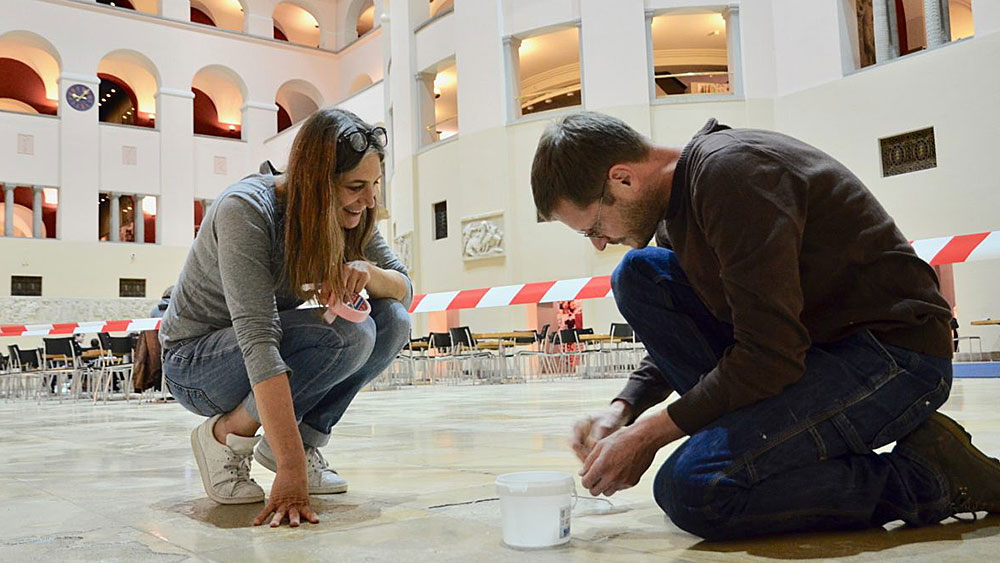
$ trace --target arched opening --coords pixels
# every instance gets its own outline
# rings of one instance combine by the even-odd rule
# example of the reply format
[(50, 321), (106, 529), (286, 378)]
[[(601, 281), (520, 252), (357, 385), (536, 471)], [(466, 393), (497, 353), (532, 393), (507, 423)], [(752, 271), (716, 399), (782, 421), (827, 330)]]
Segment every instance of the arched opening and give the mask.
[(132, 10), (134, 11), (136, 9), (130, 0), (97, 0), (97, 3), (114, 7)]
[(194, 95), (194, 134), (241, 139), (242, 106), (246, 97), (246, 88), (242, 79), (231, 69), (218, 65), (211, 65), (200, 70), (195, 76), (192, 82), (192, 91)]
[(272, 16), (274, 23), (276, 39), (280, 39), (279, 33), (284, 36), (286, 41), (310, 47), (319, 47), (320, 39), (320, 29), (319, 22), (313, 14), (299, 6), (289, 2), (282, 2), (276, 6)]
[(362, 73), (352, 81), (347, 95), (350, 96), (374, 83), (372, 79), (367, 73)]
[(100, 122), (155, 128), (156, 110), (156, 94), (158, 90), (158, 73), (152, 62), (144, 56), (134, 51), (120, 50), (109, 54), (102, 59), (98, 67), (98, 76), (101, 80), (98, 101)]
[[(0, 184), (0, 228), (0, 234), (5, 232), (6, 225), (2, 225), (5, 215), (6, 190), (13, 190), (13, 236), (18, 237), (30, 238), (34, 236), (34, 207), (35, 203), (34, 188), (26, 186), (19, 186), (12, 184)], [(42, 188), (41, 208), (42, 230), (39, 238), (56, 239), (56, 233), (58, 198), (58, 190), (54, 188)]]
[(371, 31), (374, 27), (374, 12), (375, 8), (373, 0), (365, 0), (361, 6), (361, 10), (356, 23), (356, 28), (357, 36), (360, 37)]
[(429, 16), (433, 17), (446, 11), (454, 8), (454, 0), (431, 0), (429, 4)]
[(289, 42), (287, 35), (279, 28), (277, 20), (276, 22), (275, 20), (273, 28), (273, 38), (280, 41)]
[(238, 32), (242, 32), (244, 28), (245, 7), (242, 0), (190, 0), (191, 20), (193, 22)]
[(4, 77), (0, 82), (0, 109), (36, 114), (58, 115), (59, 93), (58, 79), (60, 72), (60, 63), (57, 53), (50, 43), (36, 34), (25, 31), (14, 31), (0, 36), (0, 76)]
[(307, 81), (295, 79), (287, 82), (280, 87), (276, 95), (275, 101), (279, 108), (278, 113), (278, 133), (305, 119), (323, 105), (323, 98), (317, 88)]

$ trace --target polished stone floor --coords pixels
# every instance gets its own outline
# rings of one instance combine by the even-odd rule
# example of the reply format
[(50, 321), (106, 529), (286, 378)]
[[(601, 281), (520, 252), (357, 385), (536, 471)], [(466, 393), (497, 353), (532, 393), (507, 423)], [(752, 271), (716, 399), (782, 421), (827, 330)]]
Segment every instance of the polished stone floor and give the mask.
[[(249, 523), (260, 505), (220, 507), (204, 497), (187, 436), (200, 419), (175, 404), (102, 404), (19, 401), (0, 404), (0, 561), (363, 561), (603, 561), (743, 561), (841, 558), (852, 561), (996, 561), (1000, 550), (1000, 515), (973, 522), (953, 521), (927, 528), (793, 536), (720, 544), (705, 543), (673, 526), (651, 500), (652, 470), (637, 487), (613, 496), (613, 506), (583, 498), (575, 508), (570, 546), (549, 551), (518, 552), (502, 546), (498, 501), (493, 484), (496, 474), (519, 470), (578, 470), (578, 464), (567, 446), (567, 431), (575, 416), (606, 404), (623, 380), (585, 380), (497, 386), (440, 386), (362, 393), (345, 416), (325, 454), (351, 485), (348, 494), (314, 498), (322, 523), (297, 529), (252, 528)], [(958, 380), (945, 410), (972, 431), (978, 445), (992, 455), (1000, 454), (1000, 379)], [(255, 465), (252, 475), (268, 490), (273, 475)], [(669, 449), (659, 454), (656, 465), (669, 453)]]

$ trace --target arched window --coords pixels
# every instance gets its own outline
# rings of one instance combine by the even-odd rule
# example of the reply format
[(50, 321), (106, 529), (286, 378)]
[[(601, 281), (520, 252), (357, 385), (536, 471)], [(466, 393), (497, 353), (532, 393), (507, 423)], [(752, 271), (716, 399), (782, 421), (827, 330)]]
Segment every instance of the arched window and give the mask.
[(284, 36), (284, 40), (294, 43), (311, 47), (318, 47), (320, 43), (320, 25), (315, 16), (301, 7), (290, 2), (282, 2), (277, 5), (272, 16), (275, 29), (275, 39), (281, 39), (279, 33)]
[(97, 3), (107, 5), (114, 7), (127, 9), (132, 10), (136, 9), (130, 0), (97, 0)]
[(348, 97), (374, 83), (369, 74), (363, 73), (356, 77), (351, 83), (348, 93)]
[(245, 11), (244, 0), (190, 0), (191, 14), (191, 21), (197, 23), (208, 25), (237, 32), (243, 32)]
[(31, 32), (23, 31), (14, 31), (0, 36), (0, 74), (3, 78), (0, 82), (0, 109), (30, 113), (57, 115), (59, 103), (59, 92), (58, 79), (60, 72), (60, 63), (54, 47), (43, 38)]
[(360, 37), (371, 31), (374, 27), (374, 13), (375, 7), (372, 0), (365, 0), (361, 7), (361, 10), (356, 23), (356, 28), (357, 36)]
[(241, 139), (242, 108), (246, 95), (246, 88), (242, 79), (231, 69), (218, 65), (212, 65), (199, 71), (192, 80), (192, 90), (194, 97), (194, 134)]
[(146, 127), (155, 127), (156, 111), (156, 94), (158, 90), (158, 72), (150, 60), (136, 51), (120, 50), (109, 54), (102, 59), (98, 67), (98, 76), (101, 80), (98, 102), (99, 110), (99, 118), (101, 122)]
[(279, 88), (275, 101), (279, 108), (277, 119), (279, 132), (305, 119), (323, 105), (323, 98), (317, 88), (307, 81), (297, 79), (288, 81)]

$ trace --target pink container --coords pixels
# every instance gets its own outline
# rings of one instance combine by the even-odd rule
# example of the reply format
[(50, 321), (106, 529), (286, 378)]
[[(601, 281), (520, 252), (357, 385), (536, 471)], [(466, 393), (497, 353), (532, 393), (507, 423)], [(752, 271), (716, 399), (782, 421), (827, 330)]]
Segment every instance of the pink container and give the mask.
[(338, 316), (354, 323), (362, 323), (370, 314), (370, 304), (358, 294), (351, 303), (346, 303), (339, 301), (335, 295), (332, 295), (327, 305), (327, 310), (324, 314), (324, 320), (328, 323), (333, 323)]

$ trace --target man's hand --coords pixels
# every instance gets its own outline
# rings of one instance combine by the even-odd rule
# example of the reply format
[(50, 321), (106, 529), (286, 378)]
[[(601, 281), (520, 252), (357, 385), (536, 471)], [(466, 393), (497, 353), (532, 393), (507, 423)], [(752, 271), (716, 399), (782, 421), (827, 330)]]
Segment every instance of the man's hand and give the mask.
[(370, 264), (363, 260), (359, 260), (346, 263), (342, 265), (342, 276), (344, 283), (344, 292), (341, 299), (345, 302), (351, 302), (355, 296), (361, 293), (366, 287), (371, 279)]
[(571, 446), (581, 462), (585, 461), (597, 442), (621, 428), (629, 418), (631, 414), (630, 406), (625, 401), (617, 400), (612, 403), (610, 408), (595, 414), (586, 416), (575, 423), (571, 440)]
[(656, 415), (645, 418), (630, 427), (619, 430), (597, 442), (584, 461), (584, 465), (580, 472), (582, 485), (594, 496), (602, 495), (609, 496), (618, 491), (634, 486), (648, 469), (660, 448), (683, 436), (683, 432), (673, 422), (665, 409)]

